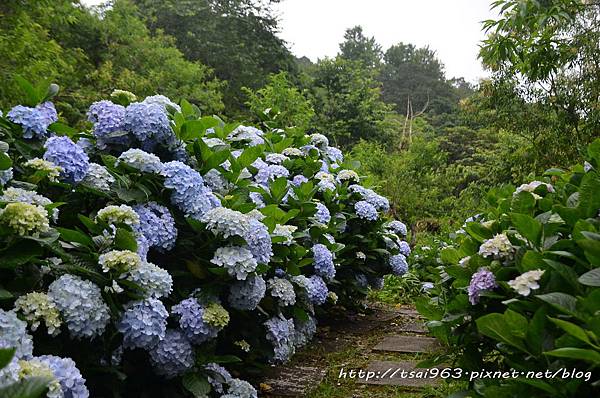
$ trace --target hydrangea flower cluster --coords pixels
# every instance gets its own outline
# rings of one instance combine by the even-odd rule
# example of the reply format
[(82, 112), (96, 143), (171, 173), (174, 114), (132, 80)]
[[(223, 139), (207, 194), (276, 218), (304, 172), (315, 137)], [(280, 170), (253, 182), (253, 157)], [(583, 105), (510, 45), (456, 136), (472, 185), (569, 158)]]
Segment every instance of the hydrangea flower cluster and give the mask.
[(137, 253), (127, 250), (113, 250), (100, 255), (98, 262), (101, 267), (103, 272), (109, 272), (113, 271), (119, 274), (127, 273), (141, 266), (142, 262), (140, 257)]
[(240, 310), (254, 310), (265, 295), (266, 289), (266, 283), (261, 276), (250, 276), (244, 281), (238, 281), (231, 285), (228, 301), (233, 308)]
[(192, 346), (183, 333), (177, 330), (167, 330), (164, 337), (149, 351), (151, 361), (157, 373), (168, 378), (172, 378), (184, 373), (194, 365), (194, 354)]
[(315, 273), (319, 275), (328, 280), (335, 278), (336, 270), (333, 261), (333, 255), (325, 245), (321, 244), (315, 244), (311, 249), (313, 254), (314, 260), (314, 265)]
[(398, 276), (402, 276), (403, 275), (408, 271), (408, 264), (406, 258), (403, 254), (397, 254), (390, 257), (389, 262), (391, 268), (393, 273)]
[(135, 205), (134, 210), (139, 217), (139, 224), (136, 228), (136, 233), (144, 238), (149, 247), (155, 247), (161, 251), (167, 251), (172, 249), (175, 245), (178, 233), (174, 220), (168, 208), (155, 202), (149, 202), (145, 204), (136, 206)]
[(281, 363), (287, 361), (295, 352), (295, 347), (294, 343), (295, 339), (295, 328), (293, 319), (287, 319), (281, 315), (272, 318), (265, 322), (267, 333), (266, 338), (273, 344), (274, 353), (272, 361), (276, 363)]
[(497, 286), (496, 281), (494, 274), (490, 271), (484, 268), (480, 268), (477, 272), (472, 275), (469, 287), (467, 288), (470, 303), (474, 305), (478, 303), (482, 292), (493, 289)]
[(279, 300), (281, 306), (285, 306), (294, 305), (296, 302), (296, 296), (293, 285), (286, 279), (275, 277), (268, 281), (268, 287), (270, 291), (271, 296)]
[(405, 237), (407, 234), (407, 228), (405, 224), (400, 221), (394, 220), (385, 225), (385, 228), (391, 231), (401, 237)]
[(49, 181), (53, 182), (57, 182), (61, 172), (63, 171), (61, 167), (54, 164), (46, 160), (38, 158), (33, 158), (22, 165), (29, 168), (34, 170), (39, 171), (46, 173)]
[(17, 373), (14, 381), (22, 380), (26, 380), (32, 377), (39, 377), (50, 380), (46, 386), (48, 388), (47, 397), (50, 398), (64, 398), (64, 393), (60, 383), (56, 378), (50, 366), (44, 362), (41, 362), (37, 357), (29, 360), (18, 360), (18, 370), (15, 369)]
[(48, 218), (48, 212), (43, 207), (36, 205), (25, 203), (18, 202), (14, 203), (8, 203), (4, 209), (0, 210), (0, 222), (10, 228), (19, 235), (24, 236), (30, 236), (39, 237), (41, 233), (47, 232), (50, 228)]
[(124, 224), (133, 227), (140, 223), (140, 219), (137, 213), (130, 206), (124, 205), (110, 205), (98, 211), (96, 218), (96, 220), (102, 221), (110, 225)]
[(101, 191), (106, 192), (110, 191), (112, 185), (115, 181), (115, 179), (105, 167), (95, 163), (89, 163), (88, 171), (85, 177), (81, 182), (81, 184), (94, 189)]
[(196, 298), (191, 297), (182, 301), (178, 304), (172, 307), (171, 314), (178, 315), (179, 321), (179, 325), (182, 331), (189, 341), (195, 344), (199, 344), (210, 339), (215, 338), (222, 327), (209, 324), (204, 318), (205, 308)]
[(227, 136), (227, 141), (237, 142), (241, 141), (243, 142), (247, 142), (250, 147), (259, 145), (264, 144), (264, 139), (261, 137), (265, 134), (262, 131), (254, 127), (248, 126), (239, 126)]
[(136, 148), (132, 148), (122, 153), (118, 158), (118, 163), (122, 163), (137, 170), (148, 173), (160, 173), (162, 169), (163, 165), (159, 157), (155, 155)]
[(491, 239), (489, 239), (482, 243), (479, 249), (479, 254), (485, 257), (492, 257), (497, 259), (504, 258), (510, 258), (515, 250), (512, 244), (508, 238), (505, 234), (497, 234)]
[(158, 298), (163, 297), (168, 297), (172, 291), (173, 281), (172, 276), (165, 270), (152, 263), (146, 262), (136, 268), (132, 269), (127, 277), (127, 279), (139, 285), (145, 292), (146, 297), (154, 297)]
[(89, 398), (89, 392), (85, 384), (85, 380), (81, 374), (74, 361), (70, 358), (63, 358), (51, 355), (44, 355), (36, 358), (38, 360), (48, 365), (57, 380), (60, 384), (64, 397), (81, 398)]
[(378, 213), (376, 208), (372, 204), (368, 202), (363, 200), (364, 201), (359, 201), (355, 203), (355, 209), (357, 216), (363, 219), (370, 221), (376, 221), (378, 218)]
[(543, 275), (545, 271), (538, 269), (529, 271), (528, 271), (520, 275), (513, 280), (509, 281), (508, 285), (512, 288), (519, 294), (523, 296), (528, 296), (532, 290), (536, 290), (540, 288), (539, 281)]
[(110, 101), (103, 100), (93, 103), (90, 107), (87, 114), (88, 120), (94, 124), (92, 132), (96, 139), (96, 143), (99, 149), (103, 149), (112, 144), (117, 144), (122, 145), (126, 144), (130, 141), (123, 128), (123, 122), (125, 114), (125, 107), (115, 104)]
[(319, 223), (323, 224), (327, 224), (329, 223), (331, 219), (331, 215), (329, 210), (323, 203), (319, 202), (316, 203), (317, 209), (317, 211), (315, 215), (315, 218)]
[(127, 305), (126, 309), (117, 325), (117, 330), (123, 334), (123, 345), (127, 348), (138, 348), (149, 349), (153, 347), (165, 338), (167, 318), (169, 314), (161, 301), (155, 298), (148, 298), (142, 301), (132, 302)]
[(294, 343), (295, 347), (302, 347), (309, 343), (312, 339), (316, 331), (317, 324), (315, 318), (309, 315), (307, 320), (296, 320), (295, 323)]
[(156, 103), (140, 102), (142, 103), (131, 103), (125, 110), (122, 127), (126, 131), (132, 134), (141, 144), (142, 148), (146, 151), (152, 151), (158, 144), (162, 144), (166, 146), (173, 146), (176, 140), (173, 132), (170, 126), (170, 121), (168, 117), (164, 106)]
[(277, 224), (274, 229), (272, 234), (273, 236), (282, 237), (286, 240), (280, 243), (284, 245), (289, 246), (294, 243), (293, 233), (299, 228), (292, 225), (285, 225)]
[(350, 192), (356, 193), (365, 201), (374, 206), (377, 211), (382, 211), (387, 212), (389, 209), (389, 201), (384, 197), (378, 194), (372, 190), (361, 186), (356, 184), (354, 184), (348, 188)]
[(222, 394), (224, 391), (223, 385), (231, 383), (232, 378), (231, 374), (224, 368), (220, 366), (215, 363), (210, 363), (204, 366), (204, 368), (208, 374), (208, 380), (212, 387), (215, 392)]
[(60, 329), (62, 322), (60, 318), (60, 314), (58, 309), (47, 294), (36, 292), (31, 292), (18, 298), (15, 302), (14, 306), (16, 311), (22, 314), (23, 316), (30, 325), (32, 331), (36, 331), (42, 321), (43, 321), (49, 334), (54, 336), (60, 333)]
[(0, 308), (0, 348), (14, 348), (15, 350), (14, 359), (28, 359), (32, 357), (33, 353), (33, 342), (31, 337), (26, 330), (27, 324), (18, 318), (15, 312), (11, 311), (5, 311)]
[(7, 114), (7, 118), (14, 123), (22, 125), (23, 131), (23, 137), (27, 139), (35, 138), (42, 139), (47, 138), (51, 133), (46, 130), (50, 125), (58, 120), (58, 116), (54, 105), (50, 102), (45, 102), (33, 108), (20, 105), (13, 107)]
[(249, 274), (253, 272), (258, 265), (251, 251), (243, 247), (235, 246), (229, 246), (223, 247), (217, 249), (211, 262), (212, 263), (222, 267), (226, 268), (229, 274), (239, 280), (245, 280)]
[(228, 393), (222, 396), (221, 398), (256, 398), (258, 397), (256, 389), (251, 385), (247, 382), (243, 380), (234, 378), (230, 380), (229, 385)]
[(46, 151), (44, 154), (43, 159), (61, 168), (60, 176), (63, 181), (72, 184), (77, 183), (83, 180), (88, 172), (89, 164), (89, 157), (81, 147), (76, 145), (69, 137), (52, 137), (48, 139), (44, 145)]
[(541, 199), (541, 196), (534, 193), (534, 192), (538, 187), (543, 186), (546, 188), (547, 192), (552, 193), (555, 191), (553, 185), (539, 181), (532, 181), (531, 183), (525, 184), (520, 185), (515, 191), (513, 195), (516, 196), (521, 192), (529, 192), (533, 194), (534, 198)]
[(102, 299), (100, 288), (91, 282), (82, 279), (73, 275), (65, 274), (51, 283), (48, 289), (48, 295), (59, 310), (65, 322), (72, 337), (80, 339), (83, 338), (93, 338), (103, 333), (110, 319), (109, 309)]
[(206, 186), (200, 174), (182, 162), (175, 161), (164, 164), (162, 173), (165, 177), (164, 186), (172, 190), (171, 199), (172, 203), (174, 204), (189, 217), (200, 220), (203, 215), (212, 209), (222, 206), (219, 200)]

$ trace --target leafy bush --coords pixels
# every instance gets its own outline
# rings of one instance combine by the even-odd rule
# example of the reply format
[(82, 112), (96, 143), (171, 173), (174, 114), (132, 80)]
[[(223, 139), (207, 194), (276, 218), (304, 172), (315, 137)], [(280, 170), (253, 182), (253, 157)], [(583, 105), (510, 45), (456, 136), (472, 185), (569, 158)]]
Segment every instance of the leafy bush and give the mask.
[[(428, 260), (425, 265), (435, 285), (432, 298), (419, 298), (416, 306), (430, 321), (428, 325), (432, 332), (452, 348), (452, 356), (439, 357), (438, 361), (452, 361), (465, 370), (478, 371), (482, 369), (503, 371), (515, 369), (519, 376), (502, 379), (479, 379), (471, 383), (475, 396), (495, 397), (499, 396), (572, 397), (597, 395), (598, 381), (597, 367), (600, 363), (600, 306), (600, 175), (600, 140), (596, 140), (588, 149), (589, 160), (568, 170), (550, 169), (545, 174), (544, 181), (536, 181), (517, 187), (504, 187), (490, 191), (487, 197), (491, 209), (468, 220), (446, 246), (437, 247), (437, 263)], [(556, 372), (562, 369), (582, 371), (583, 378), (526, 378), (528, 372)]]
[[(254, 387), (232, 375), (253, 375), (269, 363), (283, 362), (313, 337), (319, 312), (336, 303), (350, 307), (366, 296), (369, 286), (380, 287), (385, 274), (407, 272), (406, 225), (387, 219), (388, 200), (358, 183), (362, 178), (337, 148), (331, 147), (323, 134), (306, 135), (297, 129), (262, 131), (253, 127), (227, 123), (217, 117), (202, 117), (197, 107), (183, 100), (179, 105), (158, 94), (137, 103), (133, 93), (116, 90), (111, 99), (93, 103), (88, 110), (88, 130), (81, 132), (61, 123), (50, 99), (58, 87), (33, 86), (21, 79), (20, 84), (28, 94), (27, 106), (15, 106), (0, 119), (0, 178), (4, 186), (0, 200), (0, 348), (16, 348), (16, 354), (0, 377), (0, 387), (26, 377), (52, 374), (48, 388), (59, 396), (198, 396), (257, 397)], [(230, 373), (220, 366), (228, 363)]]

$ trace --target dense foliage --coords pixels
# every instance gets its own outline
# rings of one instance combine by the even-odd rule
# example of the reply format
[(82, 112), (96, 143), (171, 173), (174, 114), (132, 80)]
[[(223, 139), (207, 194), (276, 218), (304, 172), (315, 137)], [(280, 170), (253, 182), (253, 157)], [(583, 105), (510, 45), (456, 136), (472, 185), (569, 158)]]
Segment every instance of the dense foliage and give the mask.
[(387, 219), (388, 200), (363, 185), (354, 165), (321, 134), (306, 135), (299, 128), (259, 130), (253, 127), (225, 123), (217, 117), (202, 117), (198, 108), (183, 100), (179, 106), (160, 94), (138, 101), (131, 92), (116, 90), (111, 99), (92, 103), (87, 113), (89, 128), (82, 133), (60, 122), (50, 98), (57, 93), (56, 85), (35, 87), (22, 80), (29, 106), (15, 105), (0, 118), (1, 156), (0, 263), (0, 348), (17, 348), (12, 360), (0, 375), (0, 387), (31, 376), (54, 376), (48, 385), (52, 396), (198, 396), (228, 392), (226, 397), (257, 397), (253, 387), (233, 377), (218, 364), (231, 363), (230, 370), (250, 376), (267, 363), (282, 363), (312, 338), (321, 306), (356, 306), (370, 285), (380, 289), (384, 274), (407, 272), (408, 244), (400, 239), (407, 233), (405, 224)]
[[(494, 190), (488, 194), (489, 210), (469, 219), (451, 240), (431, 250), (437, 254), (436, 262), (424, 260), (421, 264), (434, 279), (433, 297), (418, 299), (417, 308), (430, 319), (428, 325), (434, 334), (449, 345), (453, 352), (451, 357), (441, 357), (440, 361), (451, 360), (466, 371), (491, 370), (524, 372), (508, 378), (476, 380), (472, 386), (478, 397), (499, 395), (549, 397), (593, 396), (599, 391), (597, 367), (600, 362), (600, 325), (598, 315), (600, 300), (599, 236), (600, 212), (600, 139), (589, 147), (589, 161), (568, 170), (550, 169), (542, 181)], [(542, 379), (526, 376), (527, 372), (553, 372), (574, 368), (586, 377), (546, 377)]]

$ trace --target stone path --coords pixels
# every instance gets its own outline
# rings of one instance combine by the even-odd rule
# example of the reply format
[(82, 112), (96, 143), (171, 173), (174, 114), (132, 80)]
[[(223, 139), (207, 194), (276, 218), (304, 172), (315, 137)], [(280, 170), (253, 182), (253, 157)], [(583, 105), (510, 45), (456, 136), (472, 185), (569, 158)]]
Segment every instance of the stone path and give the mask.
[[(305, 397), (327, 377), (330, 383), (337, 381), (339, 369), (346, 369), (353, 361), (335, 359), (331, 364), (329, 358), (334, 357), (345, 350), (357, 351), (358, 358), (352, 358), (365, 365), (360, 366), (365, 372), (362, 378), (358, 377), (353, 382), (363, 385), (362, 395), (353, 396), (369, 397), (368, 390), (372, 386), (392, 386), (396, 388), (417, 389), (438, 384), (440, 380), (435, 378), (426, 370), (415, 367), (428, 354), (441, 348), (436, 339), (424, 336), (427, 332), (424, 322), (415, 309), (410, 307), (390, 308), (375, 307), (370, 314), (357, 314), (338, 319), (334, 317), (319, 325), (319, 329), (305, 356), (295, 360), (291, 364), (273, 369), (261, 385), (262, 396), (271, 397)], [(340, 378), (336, 386), (349, 381)]]

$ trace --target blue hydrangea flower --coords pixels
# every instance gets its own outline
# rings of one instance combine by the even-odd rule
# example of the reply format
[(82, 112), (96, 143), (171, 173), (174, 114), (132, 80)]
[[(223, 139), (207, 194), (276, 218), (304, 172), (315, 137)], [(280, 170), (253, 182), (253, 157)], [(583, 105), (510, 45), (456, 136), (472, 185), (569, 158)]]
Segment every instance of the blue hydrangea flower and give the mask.
[(405, 237), (407, 234), (407, 228), (405, 224), (397, 220), (392, 221), (385, 225), (385, 227), (401, 237)]
[(248, 231), (243, 237), (247, 244), (248, 248), (252, 253), (257, 262), (265, 264), (268, 264), (273, 254), (271, 237), (266, 226), (261, 222), (253, 218), (251, 218), (248, 223)]
[(255, 177), (255, 182), (263, 187), (267, 187), (270, 183), (278, 178), (283, 177), (287, 178), (289, 175), (289, 171), (285, 167), (278, 165), (269, 165), (265, 163), (263, 167), (258, 168), (258, 171)]
[(374, 278), (369, 278), (369, 284), (373, 290), (381, 290), (384, 286), (384, 282), (385, 282), (384, 278), (380, 277), (372, 277)]
[(163, 95), (156, 95), (152, 96), (149, 96), (145, 98), (142, 102), (142, 103), (149, 104), (156, 104), (162, 106), (166, 111), (168, 107), (174, 108), (177, 112), (181, 112), (181, 110), (180, 106), (173, 102), (167, 97)]
[(249, 383), (243, 380), (239, 379), (232, 379), (229, 383), (229, 388), (227, 394), (222, 396), (221, 398), (257, 398), (257, 392), (255, 388)]
[(316, 323), (316, 319), (308, 314), (308, 319), (302, 320), (296, 319), (295, 324), (294, 343), (295, 347), (302, 347), (309, 343), (312, 339), (316, 331), (317, 324)]
[(261, 276), (250, 276), (244, 281), (240, 281), (236, 282), (231, 285), (228, 300), (230, 305), (234, 308), (240, 310), (254, 310), (265, 295), (266, 289), (266, 284), (264, 280)]
[(245, 280), (247, 276), (255, 270), (258, 264), (251, 251), (243, 247), (237, 246), (229, 246), (223, 247), (217, 249), (211, 262), (212, 263), (222, 267), (226, 268), (229, 275), (239, 280)]
[(90, 107), (87, 113), (88, 120), (94, 124), (92, 133), (95, 137), (98, 148), (103, 149), (112, 144), (121, 145), (127, 145), (129, 142), (129, 138), (124, 129), (123, 123), (125, 115), (125, 109), (122, 105), (115, 104), (110, 101), (102, 100), (103, 101), (94, 102)]
[(355, 209), (357, 216), (363, 219), (370, 221), (374, 221), (378, 219), (377, 209), (367, 201), (359, 201), (355, 203)]
[(220, 329), (207, 323), (203, 318), (205, 309), (196, 298), (191, 297), (182, 301), (171, 308), (171, 314), (178, 315), (179, 321), (179, 326), (187, 338), (194, 344), (199, 344), (208, 340), (216, 337)]
[(50, 125), (58, 120), (57, 112), (54, 106), (51, 102), (46, 102), (36, 106), (35, 108), (32, 108), (20, 105), (16, 106), (9, 111), (6, 117), (13, 122), (22, 126), (23, 130), (23, 137), (27, 139), (33, 138), (44, 139), (52, 134), (46, 130)]
[(310, 144), (323, 149), (327, 148), (329, 144), (329, 141), (327, 137), (322, 134), (316, 133), (310, 135)]
[(127, 348), (139, 348), (150, 349), (165, 337), (167, 319), (169, 314), (161, 301), (155, 298), (150, 298), (140, 301), (130, 302), (126, 307), (125, 311), (117, 325), (117, 330), (123, 334), (123, 346)]
[(144, 237), (149, 247), (155, 247), (161, 251), (167, 251), (172, 249), (175, 245), (178, 233), (176, 228), (174, 219), (170, 213), (167, 207), (160, 205), (155, 202), (149, 202), (142, 205), (138, 205), (133, 208), (138, 215), (140, 222), (136, 229), (136, 233)]
[(234, 142), (247, 142), (250, 147), (254, 146), (264, 144), (264, 139), (261, 137), (265, 134), (262, 131), (254, 127), (240, 125), (227, 136), (227, 140)]
[(224, 196), (233, 188), (233, 184), (230, 183), (219, 171), (215, 169), (211, 169), (203, 176), (205, 184), (209, 187), (212, 191)]
[(256, 205), (256, 208), (260, 209), (265, 207), (266, 205), (262, 196), (259, 192), (255, 192), (251, 191), (253, 192), (249, 192), (249, 197), (252, 202)]
[(72, 337), (77, 338), (93, 338), (102, 334), (110, 320), (110, 315), (108, 306), (103, 301), (100, 288), (91, 282), (69, 274), (62, 276), (50, 284), (48, 291), (48, 295), (52, 300), (61, 313), (64, 320)]
[(27, 333), (27, 323), (18, 318), (15, 312), (0, 310), (0, 348), (15, 348), (16, 350), (14, 355), (15, 359), (29, 359), (32, 357), (33, 347), (32, 337)]
[(292, 185), (293, 185), (297, 187), (304, 183), (308, 182), (308, 180), (305, 176), (301, 175), (297, 175), (293, 177), (292, 181)]
[(0, 173), (0, 185), (4, 186), (7, 183), (13, 178), (13, 169), (12, 167), (10, 168), (5, 170), (1, 170)]
[(228, 384), (232, 381), (232, 377), (230, 373), (224, 368), (215, 363), (210, 363), (204, 366), (204, 368), (207, 373), (209, 383), (210, 383), (214, 391), (220, 394), (222, 394), (224, 391), (223, 385)]
[(192, 346), (184, 334), (177, 330), (167, 330), (163, 339), (158, 342), (149, 352), (151, 361), (156, 373), (167, 378), (172, 378), (181, 375), (194, 366), (194, 354)]
[(480, 268), (477, 272), (472, 275), (469, 287), (467, 288), (470, 303), (474, 305), (478, 303), (482, 292), (494, 289), (497, 285), (496, 280), (494, 274), (490, 271), (484, 268)]
[(173, 280), (171, 275), (165, 270), (152, 263), (146, 263), (130, 271), (127, 277), (127, 279), (139, 285), (145, 292), (145, 297), (154, 297), (158, 298), (163, 297), (168, 297), (172, 290)]
[(315, 244), (311, 249), (313, 254), (314, 260), (314, 265), (315, 273), (319, 275), (328, 280), (335, 278), (336, 270), (333, 261), (333, 255), (325, 245), (321, 244)]
[(286, 279), (278, 277), (274, 277), (268, 281), (268, 286), (272, 297), (279, 299), (280, 305), (285, 306), (292, 305), (296, 303), (296, 296), (293, 285)]
[(396, 254), (398, 255), (394, 255), (389, 258), (389, 263), (393, 273), (398, 276), (401, 276), (405, 274), (408, 270), (408, 264), (406, 260), (406, 257), (402, 254)]
[(155, 155), (136, 148), (132, 148), (122, 153), (118, 158), (118, 163), (123, 163), (131, 167), (146, 173), (159, 173), (162, 169), (162, 163), (159, 157)]
[(177, 140), (170, 126), (170, 121), (165, 110), (164, 106), (153, 103), (145, 103), (132, 103), (126, 107), (123, 122), (123, 128), (130, 133), (140, 142), (141, 146), (145, 151), (152, 152), (156, 145), (161, 144), (168, 146), (173, 146)]
[(324, 151), (328, 159), (332, 162), (338, 163), (342, 163), (344, 159), (343, 152), (339, 149), (334, 147), (328, 146)]
[(409, 244), (405, 241), (401, 241), (398, 245), (399, 250), (401, 254), (402, 254), (406, 257), (409, 257), (411, 253), (411, 249)]
[(69, 183), (77, 183), (83, 180), (88, 172), (89, 164), (89, 157), (82, 148), (77, 145), (68, 137), (63, 136), (61, 137), (52, 137), (47, 140), (44, 146), (46, 149), (43, 159), (49, 161), (62, 168), (61, 175), (61, 179)]
[(77, 367), (75, 362), (70, 358), (63, 358), (51, 355), (41, 355), (43, 356), (36, 357), (36, 359), (48, 365), (60, 385), (65, 398), (89, 398), (89, 392), (85, 384), (85, 380)]
[(327, 298), (329, 292), (328, 288), (326, 284), (320, 276), (314, 275), (308, 278), (307, 292), (310, 302), (316, 305), (320, 305), (324, 304)]
[(80, 182), (84, 185), (91, 188), (106, 192), (110, 191), (111, 186), (115, 181), (115, 179), (104, 166), (94, 163), (89, 163), (88, 171), (85, 178)]
[(387, 212), (389, 209), (389, 201), (384, 197), (376, 193), (372, 189), (365, 188), (357, 184), (353, 184), (348, 188), (350, 192), (357, 193), (365, 201), (366, 201), (375, 207), (378, 211), (382, 211)]
[(272, 360), (275, 363), (282, 363), (287, 361), (295, 352), (294, 342), (295, 334), (294, 319), (286, 319), (280, 314), (279, 316), (275, 316), (264, 323), (267, 329), (266, 339), (273, 345), (274, 354)]
[(221, 206), (219, 199), (206, 187), (200, 174), (185, 164), (178, 161), (174, 161), (164, 164), (162, 173), (165, 177), (164, 186), (172, 190), (171, 201), (182, 211), (188, 216), (195, 219), (200, 219), (206, 212), (217, 207)]
[(315, 215), (315, 219), (320, 223), (324, 224), (328, 224), (329, 223), (331, 219), (331, 215), (329, 209), (322, 203), (317, 201), (316, 205), (317, 207), (317, 211)]

